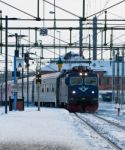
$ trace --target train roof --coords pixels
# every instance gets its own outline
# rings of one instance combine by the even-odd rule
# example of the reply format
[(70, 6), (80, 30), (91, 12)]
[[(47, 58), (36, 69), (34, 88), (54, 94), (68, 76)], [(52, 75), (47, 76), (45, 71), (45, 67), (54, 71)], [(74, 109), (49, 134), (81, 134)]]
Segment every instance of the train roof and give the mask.
[(45, 74), (41, 76), (42, 79), (51, 78), (55, 78), (59, 76), (60, 74), (60, 72), (55, 72), (53, 73)]

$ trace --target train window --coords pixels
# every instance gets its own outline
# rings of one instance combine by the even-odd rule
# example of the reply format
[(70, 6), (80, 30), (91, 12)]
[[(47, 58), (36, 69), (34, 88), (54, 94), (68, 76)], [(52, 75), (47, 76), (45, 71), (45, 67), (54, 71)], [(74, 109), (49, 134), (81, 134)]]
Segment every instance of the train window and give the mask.
[(82, 85), (83, 81), (82, 77), (71, 77), (70, 80), (70, 85)]
[(47, 92), (49, 92), (49, 88), (47, 86)]
[(42, 92), (44, 92), (44, 88), (42, 86)]
[(51, 88), (52, 92), (54, 92), (54, 87), (52, 83), (52, 90)]
[(52, 87), (52, 92), (54, 92), (54, 87)]
[(97, 77), (85, 77), (85, 85), (97, 85)]

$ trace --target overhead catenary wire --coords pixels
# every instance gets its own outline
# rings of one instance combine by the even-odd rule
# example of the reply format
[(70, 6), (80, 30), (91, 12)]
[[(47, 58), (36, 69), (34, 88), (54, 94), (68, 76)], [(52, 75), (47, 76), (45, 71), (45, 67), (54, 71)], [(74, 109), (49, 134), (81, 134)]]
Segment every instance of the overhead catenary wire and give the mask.
[[(103, 8), (103, 10), (104, 10), (110, 1), (111, 0), (107, 0)], [(100, 17), (100, 14), (101, 16), (103, 12), (102, 12), (96, 17)]]
[[(72, 15), (78, 18), (82, 18), (81, 17), (67, 10), (62, 8), (62, 7), (55, 5), (55, 7), (59, 9)], [(42, 0), (49, 4), (54, 6), (54, 4), (46, 0)]]
[[(35, 43), (31, 41), (29, 36), (29, 40), (26, 39), (22, 37), (21, 39), (28, 42), (30, 46), (30, 43), (33, 44)], [(50, 50), (47, 49), (47, 48), (43, 48), (52, 53), (54, 52)], [(62, 42), (67, 43), (67, 44), (69, 43), (65, 41), (60, 39)], [(28, 49), (26, 50), (28, 51), (33, 48), (35, 47), (31, 47)], [(13, 35), (13, 33), (7, 32), (11, 35)], [(53, 37), (52, 35), (48, 34), (48, 36)], [(59, 39), (59, 38), (56, 37), (56, 39), (60, 40)], [(54, 53), (57, 55), (58, 55), (58, 53)], [(30, 33), (30, 32), (29, 31), (29, 33)], [(22, 45), (23, 45), (23, 44), (22, 43)], [(42, 48), (42, 45), (41, 46)], [(8, 54), (8, 56), (9, 56), (9, 55)], [(11, 56), (11, 55), (10, 54), (10, 56)], [(13, 57), (13, 56), (12, 55), (12, 57)]]
[[(120, 36), (113, 39), (113, 41), (114, 41), (124, 36), (125, 36), (125, 34), (124, 34), (120, 35)], [(107, 52), (107, 50), (103, 50), (103, 53)], [(106, 43), (109, 44), (110, 44), (110, 42)], [(99, 56), (101, 53), (98, 53)], [(105, 48), (105, 47), (104, 46), (104, 48)]]
[(111, 0), (107, 0), (105, 4), (103, 9), (105, 9), (105, 8), (108, 4), (110, 1)]
[[(27, 12), (20, 9), (8, 3), (1, 0), (0, 1), (0, 2), (8, 6), (21, 12), (31, 17), (36, 19), (37, 17), (33, 15), (32, 16), (29, 12), (28, 14)], [(78, 18), (79, 18), (81, 17), (71, 12), (56, 5), (54, 6), (56, 7), (74, 16)], [(54, 4), (46, 0), (44, 0), (42, 1), (50, 4), (50, 5), (54, 5)], [(43, 17), (43, 19), (44, 19), (44, 18)]]
[[(116, 6), (116, 4), (118, 5), (118, 3), (115, 4), (115, 5), (112, 6), (113, 7)], [(122, 3), (123, 1), (119, 2), (119, 4)], [(34, 17), (31, 14), (30, 16)], [(0, 1), (0, 2), (3, 2), (3, 1)], [(25, 12), (21, 10), (22, 12)], [(78, 18), (79, 16), (77, 16)], [(46, 1), (46, 0), (43, 1)], [(10, 4), (7, 4), (10, 5)], [(14, 6), (11, 6), (14, 7)], [(28, 16), (28, 13), (27, 13)], [(108, 7), (108, 8), (110, 8)], [(34, 16), (36, 18), (36, 17)], [(4, 2), (5, 3), (5, 2)], [(111, 7), (111, 6), (110, 6)], [(17, 8), (18, 9), (18, 8)], [(106, 9), (107, 9), (107, 8)], [(105, 10), (105, 9), (104, 9)]]
[(108, 12), (108, 13), (119, 18), (124, 19), (125, 19), (125, 18), (118, 15), (109, 11)]
[(12, 5), (1, 0), (0, 1), (0, 2), (8, 6), (21, 12), (31, 17), (36, 19), (37, 17), (30, 14), (14, 6), (12, 6)]
[(97, 12), (86, 17), (86, 19), (96, 15), (107, 10), (112, 8), (124, 2), (125, 2), (125, 0), (123, 0), (119, 2), (114, 4), (115, 5), (112, 5), (104, 9)]
[[(8, 6), (21, 12), (27, 15), (36, 19), (37, 17), (34, 16), (16, 7), (11, 5), (11, 4), (5, 2), (1, 0), (0, 1), (0, 2)], [(79, 18), (79, 16), (74, 14), (75, 13), (72, 13), (58, 6), (54, 6), (70, 14), (74, 15), (74, 16)], [(45, 1), (46, 0), (43, 1), (44, 3)], [(65, 43), (69, 43), (67, 42), (65, 42)], [(54, 5), (53, 3), (52, 5)], [(43, 19), (45, 19), (44, 17)], [(60, 41), (63, 41), (64, 42), (63, 40)], [(46, 2), (47, 2), (48, 1), (46, 1)], [(52, 37), (52, 36), (51, 35), (51, 37)]]

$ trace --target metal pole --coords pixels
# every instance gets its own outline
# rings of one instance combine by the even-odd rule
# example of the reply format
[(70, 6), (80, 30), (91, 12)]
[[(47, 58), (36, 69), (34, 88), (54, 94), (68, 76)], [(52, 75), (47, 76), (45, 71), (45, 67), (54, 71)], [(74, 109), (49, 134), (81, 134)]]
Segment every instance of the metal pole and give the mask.
[(121, 89), (122, 91), (122, 97), (121, 95), (122, 99), (121, 100), (121, 104), (124, 104), (124, 48), (123, 46), (122, 53), (122, 82), (121, 87), (122, 85)]
[(40, 57), (40, 73), (41, 71), (41, 66), (42, 64), (41, 59), (43, 59), (43, 48), (41, 46)]
[[(24, 79), (23, 78), (24, 70), (22, 66), (22, 98), (24, 98), (24, 92), (23, 94), (24, 85), (23, 87), (24, 84)], [(24, 56), (24, 46), (22, 44), (22, 59)]]
[(112, 53), (113, 41), (113, 29), (111, 30), (110, 43), (110, 63), (112, 58)]
[[(0, 54), (2, 54), (2, 19), (0, 21), (0, 45), (1, 43), (0, 50)], [(2, 12), (1, 10), (0, 13), (0, 18), (2, 18)]]
[(60, 35), (60, 31), (56, 31), (59, 33), (59, 40), (58, 38), (59, 42), (59, 58), (61, 54), (60, 49), (60, 42), (61, 36)]
[(93, 60), (97, 60), (97, 18), (96, 15), (93, 19)]
[(35, 27), (35, 43), (33, 44), (38, 45), (37, 40), (37, 27)]
[(104, 35), (105, 39), (104, 44), (106, 47), (107, 44), (106, 39), (106, 35), (107, 31), (106, 33), (107, 29), (107, 11), (105, 11), (105, 20), (104, 31), (105, 35), (104, 33), (105, 37)]
[[(18, 44), (18, 35), (16, 32), (15, 36), (16, 40), (16, 48), (14, 58), (14, 84), (16, 89), (17, 82), (16, 78), (17, 74), (16, 75), (17, 70), (16, 65), (16, 57), (19, 57)], [(14, 94), (14, 109), (16, 112), (16, 108), (17, 96), (17, 91), (15, 91)]]
[(29, 52), (28, 54), (27, 67), (27, 107), (29, 107)]
[(39, 19), (39, 0), (37, 2), (37, 19)]
[(8, 80), (8, 16), (6, 16), (6, 21), (5, 19), (6, 23), (5, 22), (6, 26), (6, 28), (5, 32), (6, 30), (5, 35), (6, 33), (5, 38), (5, 112), (7, 115), (7, 97), (8, 99), (7, 92), (8, 94), (7, 90), (7, 86), (8, 82), (7, 84)]
[[(91, 59), (91, 38), (89, 33), (89, 62)], [(90, 62), (89, 65), (90, 67)]]
[[(29, 29), (29, 48), (31, 43), (30, 36), (30, 27)], [(36, 33), (37, 35), (37, 32)]]
[[(1, 104), (2, 106), (3, 99), (2, 94), (3, 84), (1, 84), (1, 86), (0, 87), (1, 87), (0, 91), (1, 95), (0, 93), (1, 97), (0, 96), (1, 99)], [(1, 77), (2, 77), (2, 76), (1, 75)]]
[(40, 111), (40, 101), (39, 94), (40, 90), (39, 92), (40, 88), (40, 83), (37, 83), (38, 96), (38, 111)]
[(43, 28), (45, 25), (45, 20), (44, 22), (45, 18), (45, 1), (43, 0)]
[(69, 43), (71, 46), (72, 42), (72, 28), (70, 28), (70, 43)]
[(85, 19), (85, 0), (83, 0), (83, 19)]
[[(80, 57), (84, 56), (83, 55), (82, 46), (83, 46), (82, 41), (83, 43), (83, 36), (82, 23), (82, 18), (80, 18), (80, 32), (79, 30), (80, 34), (79, 40), (80, 38), (79, 42), (80, 42), (79, 46), (80, 44)], [(83, 0), (83, 21), (85, 21), (86, 20), (85, 15), (85, 0)]]
[(101, 60), (103, 60), (103, 30), (101, 30)]
[(117, 58), (116, 56), (117, 60), (117, 102), (120, 106), (120, 92), (119, 94), (120, 91), (119, 86), (120, 88), (120, 84), (119, 79), (120, 79), (119, 74), (119, 47), (117, 50), (117, 56), (116, 54)]
[[(14, 85), (16, 85), (16, 56), (14, 56)], [(14, 92), (14, 109), (16, 112), (16, 104), (17, 96), (15, 90)]]
[(61, 41), (61, 33), (59, 31), (59, 58), (61, 55), (60, 47)]
[(32, 84), (32, 103), (34, 106), (34, 84), (35, 84), (33, 79)]
[(55, 0), (54, 1), (54, 60), (55, 58), (55, 34), (56, 22), (56, 11), (55, 4)]
[(112, 65), (112, 102), (116, 102), (116, 100), (115, 97), (116, 99), (115, 92), (115, 76), (116, 78), (115, 71), (115, 49), (113, 49), (112, 54), (113, 52), (112, 56), (113, 54)]
[(82, 24), (82, 18), (80, 18), (79, 24), (80, 24), (79, 37), (79, 50), (80, 48), (79, 53), (80, 57), (82, 57), (82, 41), (83, 37)]

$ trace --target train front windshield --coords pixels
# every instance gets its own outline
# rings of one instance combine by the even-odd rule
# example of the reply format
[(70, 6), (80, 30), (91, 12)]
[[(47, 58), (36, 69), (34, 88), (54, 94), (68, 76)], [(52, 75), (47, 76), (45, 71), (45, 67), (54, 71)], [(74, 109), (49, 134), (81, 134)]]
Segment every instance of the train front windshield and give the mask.
[[(97, 77), (85, 77), (85, 78), (82, 78), (82, 77), (72, 77), (70, 78), (70, 84), (71, 86), (75, 86), (75, 85), (83, 85), (83, 83), (86, 85), (93, 85), (93, 86), (97, 86), (98, 82), (97, 82)], [(84, 82), (83, 82), (84, 81)]]
[(91, 85), (96, 86), (97, 84), (97, 77), (85, 77), (85, 85)]
[(70, 85), (74, 86), (75, 85), (82, 85), (83, 84), (83, 80), (82, 77), (71, 77), (70, 80)]

